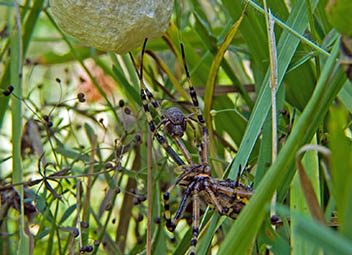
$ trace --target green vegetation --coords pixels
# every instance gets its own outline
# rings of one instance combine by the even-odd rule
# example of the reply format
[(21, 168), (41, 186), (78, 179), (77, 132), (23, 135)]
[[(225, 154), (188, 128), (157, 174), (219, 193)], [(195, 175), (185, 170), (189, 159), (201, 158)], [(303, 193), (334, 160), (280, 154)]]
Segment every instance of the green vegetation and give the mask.
[[(351, 57), (340, 45), (341, 37), (346, 48), (352, 49), (351, 39), (341, 16), (352, 17), (351, 4), (341, 7), (349, 1), (336, 0), (326, 13), (327, 0), (266, 0), (267, 12), (263, 1), (248, 0), (196, 1), (176, 1), (169, 28), (162, 38), (149, 40), (144, 58), (144, 81), (164, 109), (178, 105), (186, 114), (193, 112), (181, 56), (180, 42), (184, 44), (187, 63), (209, 132), (209, 157), (213, 177), (237, 179), (253, 188), (255, 192), (236, 220), (220, 215), (203, 204), (197, 254), (265, 254), (269, 250), (276, 254), (352, 254), (352, 145), (351, 141), (352, 85), (345, 72), (351, 68)], [(147, 227), (152, 229), (152, 254), (184, 254), (188, 252), (192, 236), (192, 208), (188, 205), (173, 235), (165, 227), (162, 193), (175, 182), (181, 171), (154, 138), (152, 149), (147, 146), (148, 128), (140, 97), (140, 86), (135, 66), (139, 67), (141, 49), (133, 49), (130, 56), (104, 52), (84, 46), (60, 30), (52, 18), (47, 0), (26, 0), (17, 5), (12, 1), (0, 1), (0, 195), (0, 254), (147, 254)], [(183, 139), (194, 160), (199, 160), (193, 130), (188, 127)], [(175, 213), (185, 190), (178, 186), (170, 194), (170, 210)], [(147, 200), (148, 160), (152, 153), (152, 200)], [(272, 83), (276, 80), (276, 112), (272, 113)], [(147, 224), (148, 201), (152, 204), (152, 224)], [(269, 32), (270, 19), (274, 20), (274, 33)], [(273, 136), (278, 145), (276, 154), (273, 145)]]

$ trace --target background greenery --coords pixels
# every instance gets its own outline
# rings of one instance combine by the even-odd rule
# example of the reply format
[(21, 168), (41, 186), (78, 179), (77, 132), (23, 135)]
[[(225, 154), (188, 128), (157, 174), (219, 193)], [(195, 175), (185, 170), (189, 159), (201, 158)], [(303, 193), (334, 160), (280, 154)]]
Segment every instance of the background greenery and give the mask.
[[(352, 11), (349, 1), (337, 1), (325, 11), (327, 0), (268, 0), (267, 5), (274, 16), (277, 54), (277, 109), (279, 150), (276, 160), (272, 162), (272, 141), (269, 49), (265, 14), (262, 1), (195, 1), (176, 1), (170, 27), (162, 38), (149, 41), (145, 61), (145, 80), (164, 109), (176, 105), (188, 112), (192, 110), (187, 94), (179, 44), (184, 42), (188, 64), (210, 132), (212, 173), (214, 177), (235, 179), (240, 172), (242, 182), (252, 185), (255, 189), (254, 195), (237, 220), (222, 217), (210, 210), (205, 210), (197, 254), (265, 254), (269, 248), (274, 254), (352, 254), (352, 162), (351, 133), (352, 87), (338, 61), (341, 51), (339, 40), (341, 35), (351, 35), (349, 21)], [(1, 233), (0, 244), (1, 254), (40, 254), (77, 254), (81, 248), (100, 254), (133, 254), (146, 252), (147, 204), (146, 200), (147, 170), (146, 124), (139, 97), (139, 83), (133, 64), (128, 55), (120, 56), (85, 47), (60, 31), (53, 21), (47, 0), (28, 1), (17, 6), (11, 1), (0, 1), (0, 68), (2, 95), (0, 99), (0, 184), (1, 200), (0, 215)], [(161, 193), (176, 179), (175, 165), (154, 142), (153, 147), (153, 254), (184, 254), (189, 248), (191, 231), (187, 223), (191, 214), (186, 212), (175, 233), (176, 242), (170, 242), (171, 235), (164, 227)], [(270, 200), (276, 190), (277, 194), (276, 212), (281, 219), (274, 229), (269, 221)], [(171, 195), (171, 209), (175, 211), (183, 192), (177, 189)], [(188, 148), (196, 155), (190, 132), (185, 138)], [(76, 96), (84, 91), (86, 102), (80, 102)], [(9, 85), (14, 87), (13, 95), (5, 96)], [(132, 52), (138, 64), (140, 48)], [(296, 160), (296, 155), (305, 143), (313, 145), (302, 149)], [(24, 206), (22, 210), (19, 198), (23, 195)], [(17, 18), (21, 26), (16, 26)]]

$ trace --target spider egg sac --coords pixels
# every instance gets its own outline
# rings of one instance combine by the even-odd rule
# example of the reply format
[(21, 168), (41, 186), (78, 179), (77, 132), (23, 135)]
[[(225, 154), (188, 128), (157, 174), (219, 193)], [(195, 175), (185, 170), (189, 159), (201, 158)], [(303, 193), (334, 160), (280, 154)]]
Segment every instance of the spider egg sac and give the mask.
[(111, 0), (107, 1), (99, 0), (50, 0), (51, 12), (56, 22), (64, 32), (77, 39), (85, 45), (93, 47), (103, 51), (113, 51), (117, 53), (122, 54), (142, 45), (145, 38), (153, 38), (160, 37), (167, 28), (168, 24), (173, 8), (173, 0), (146, 0), (142, 1), (130, 0)]

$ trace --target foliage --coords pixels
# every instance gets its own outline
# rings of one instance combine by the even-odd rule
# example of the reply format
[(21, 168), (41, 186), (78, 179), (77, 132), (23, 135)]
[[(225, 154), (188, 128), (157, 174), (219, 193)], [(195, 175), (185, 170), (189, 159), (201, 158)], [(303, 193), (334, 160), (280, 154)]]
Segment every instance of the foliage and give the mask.
[[(175, 1), (175, 10), (169, 28), (161, 39), (149, 40), (144, 61), (144, 79), (163, 109), (178, 105), (186, 114), (193, 111), (188, 93), (179, 44), (183, 42), (191, 78), (196, 89), (209, 131), (211, 167), (213, 177), (236, 179), (239, 174), (241, 182), (254, 187), (254, 193), (236, 221), (220, 215), (204, 205), (197, 254), (265, 254), (269, 248), (274, 254), (351, 254), (352, 180), (351, 129), (352, 87), (344, 72), (352, 62), (344, 62), (345, 69), (340, 67), (340, 36), (325, 16), (325, 0), (265, 1), (274, 19), (277, 56), (277, 70), (270, 63), (267, 20), (270, 16), (260, 0)], [(60, 31), (52, 18), (46, 0), (27, 0), (18, 5), (11, 1), (0, 2), (0, 85), (2, 92), (0, 99), (0, 182), (1, 204), (0, 208), (1, 254), (74, 254), (86, 252), (97, 254), (129, 254), (146, 253), (146, 228), (152, 227), (152, 254), (182, 254), (187, 253), (192, 235), (192, 228), (188, 226), (191, 213), (188, 207), (173, 236), (166, 230), (163, 215), (162, 193), (175, 182), (179, 170), (155, 140), (153, 144), (153, 174), (152, 225), (147, 225), (147, 164), (148, 158), (146, 117), (141, 108), (138, 77), (134, 64), (140, 66), (140, 48), (132, 51), (133, 61), (128, 54), (122, 56), (85, 47)], [(277, 71), (277, 113), (272, 116), (271, 79), (272, 71)], [(278, 152), (272, 161), (272, 117), (277, 119)], [(198, 157), (192, 130), (187, 130), (184, 140), (193, 157)], [(182, 196), (182, 190), (178, 187), (171, 194), (171, 210), (175, 213)], [(270, 203), (275, 192), (277, 203)], [(279, 215), (270, 219), (270, 211)], [(276, 219), (274, 228), (270, 220)]]

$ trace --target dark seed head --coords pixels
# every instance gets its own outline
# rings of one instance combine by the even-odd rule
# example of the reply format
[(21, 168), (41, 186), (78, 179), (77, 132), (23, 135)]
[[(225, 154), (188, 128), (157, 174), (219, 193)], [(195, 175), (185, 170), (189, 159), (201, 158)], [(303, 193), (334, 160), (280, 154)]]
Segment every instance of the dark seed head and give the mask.
[(270, 221), (271, 219), (271, 224), (274, 225), (281, 220), (280, 219), (277, 215), (276, 215), (271, 216), (271, 217)]
[(58, 78), (56, 78), (56, 82), (61, 83), (61, 80)]
[(77, 94), (78, 101), (81, 103), (85, 102), (86, 101), (85, 96), (85, 94), (81, 92)]
[(89, 223), (82, 221), (80, 223), (81, 228), (88, 228), (89, 227)]
[(125, 107), (124, 110), (125, 114), (130, 115), (131, 113), (131, 109), (127, 107)]
[(118, 105), (119, 103), (119, 107), (122, 107), (120, 108), (124, 107), (125, 103), (124, 100), (120, 99), (122, 100), (119, 100)]
[(72, 232), (72, 233), (74, 237), (75, 238), (79, 236), (79, 231), (76, 227)]
[(86, 247), (86, 252), (90, 253), (91, 252), (93, 251), (93, 246), (89, 245), (87, 246)]

